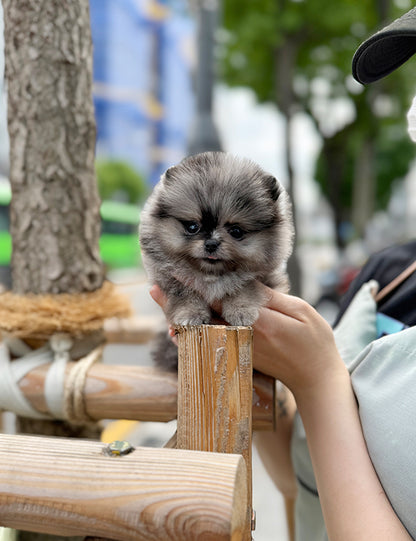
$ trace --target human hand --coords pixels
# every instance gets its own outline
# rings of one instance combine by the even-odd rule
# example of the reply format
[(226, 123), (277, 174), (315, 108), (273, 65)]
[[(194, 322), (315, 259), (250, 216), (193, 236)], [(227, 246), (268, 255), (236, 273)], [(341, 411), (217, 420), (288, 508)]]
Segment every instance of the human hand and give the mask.
[(335, 377), (348, 375), (344, 364), (338, 352), (331, 327), (308, 303), (299, 298), (279, 292), (263, 286), (268, 299), (266, 305), (260, 309), (259, 317), (253, 326), (254, 332), (254, 357), (253, 362), (256, 369), (270, 375), (283, 382), (295, 395), (301, 393), (310, 393)]
[[(167, 302), (167, 297), (163, 291), (157, 285), (153, 285), (149, 291), (149, 293), (153, 299), (162, 309), (165, 313)], [(177, 346), (177, 340), (174, 327), (171, 325), (169, 325), (169, 334), (173, 341)]]
[[(254, 353), (253, 364), (256, 369), (281, 381), (295, 394), (300, 393), (312, 393), (318, 388), (336, 376), (347, 376), (346, 368), (338, 352), (331, 327), (307, 302), (299, 298), (278, 292), (263, 285), (267, 300), (266, 305), (260, 309), (259, 316), (253, 326), (254, 334)], [(164, 310), (167, 300), (165, 295), (158, 286), (153, 286), (150, 291), (152, 297)], [(168, 334), (176, 341), (174, 328), (170, 325)], [(220, 304), (214, 306), (216, 311), (221, 312)]]

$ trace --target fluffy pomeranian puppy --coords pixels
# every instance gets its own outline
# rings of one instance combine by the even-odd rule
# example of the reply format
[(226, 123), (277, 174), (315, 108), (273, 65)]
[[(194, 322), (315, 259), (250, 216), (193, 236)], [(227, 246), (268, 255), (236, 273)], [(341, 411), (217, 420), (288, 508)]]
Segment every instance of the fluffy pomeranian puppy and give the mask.
[[(144, 265), (151, 283), (159, 285), (167, 297), (166, 316), (171, 324), (182, 325), (208, 324), (212, 316), (210, 307), (214, 301), (221, 301), (223, 318), (231, 325), (252, 325), (257, 318), (259, 309), (265, 301), (257, 282), (287, 292), (289, 287), (286, 271), (286, 262), (292, 251), (293, 231), (291, 208), (286, 192), (276, 179), (250, 160), (221, 152), (206, 152), (186, 158), (165, 172), (151, 194), (142, 212), (139, 235)], [(156, 357), (156, 363), (166, 368), (167, 363)]]

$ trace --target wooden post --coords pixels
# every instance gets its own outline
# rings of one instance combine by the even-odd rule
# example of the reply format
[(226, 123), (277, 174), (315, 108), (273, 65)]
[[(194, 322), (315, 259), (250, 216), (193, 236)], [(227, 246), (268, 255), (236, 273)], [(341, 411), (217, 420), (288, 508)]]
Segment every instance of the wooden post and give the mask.
[(243, 541), (251, 540), (251, 522), (252, 482), (251, 471), (252, 415), (252, 329), (248, 327), (230, 327), (218, 325), (206, 325), (202, 326), (188, 326), (178, 328), (179, 363), (178, 382), (178, 411), (177, 448), (226, 453), (237, 453), (242, 455), (246, 463), (248, 475), (247, 480), (248, 501)]
[(247, 501), (247, 484), (245, 463), (241, 456), (168, 449), (137, 448), (125, 456), (109, 456), (105, 451), (107, 446), (97, 442), (44, 437), (0, 435), (0, 525), (56, 535), (78, 535), (108, 538), (121, 541), (242, 541)]

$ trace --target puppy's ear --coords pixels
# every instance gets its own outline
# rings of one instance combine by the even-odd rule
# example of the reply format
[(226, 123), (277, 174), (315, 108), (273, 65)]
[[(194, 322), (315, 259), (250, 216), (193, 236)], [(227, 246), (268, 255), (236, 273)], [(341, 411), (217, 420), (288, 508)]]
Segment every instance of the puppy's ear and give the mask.
[(270, 175), (269, 176), (265, 176), (263, 180), (263, 183), (268, 191), (273, 201), (277, 201), (279, 197), (281, 192), (281, 188), (279, 183), (276, 178)]
[(174, 176), (175, 166), (171, 166), (173, 167), (168, 168), (164, 174), (163, 176), (165, 181), (168, 185), (170, 183), (174, 180)]

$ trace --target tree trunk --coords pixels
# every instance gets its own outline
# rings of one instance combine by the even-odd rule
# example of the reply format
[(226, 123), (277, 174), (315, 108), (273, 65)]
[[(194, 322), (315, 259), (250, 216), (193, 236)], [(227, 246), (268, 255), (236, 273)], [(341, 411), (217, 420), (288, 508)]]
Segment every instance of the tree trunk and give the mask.
[(331, 137), (327, 138), (323, 136), (322, 159), (325, 165), (325, 174), (327, 185), (327, 189), (328, 199), (334, 214), (335, 238), (337, 248), (341, 251), (345, 249), (347, 240), (341, 230), (342, 223), (345, 221), (345, 213), (342, 200), (343, 185), (346, 181), (347, 177), (346, 166), (346, 156), (345, 151), (348, 135), (348, 130), (342, 130)]
[(95, 290), (103, 284), (103, 267), (99, 256), (98, 241), (100, 232), (99, 201), (94, 172), (95, 124), (92, 97), (92, 52), (88, 0), (73, 0), (67, 3), (56, 0), (3, 0), (5, 25), (5, 56), (8, 85), (8, 122), (10, 141), (10, 178), (12, 190), (11, 215), (11, 233), (13, 241), (12, 268), (13, 291), (20, 294), (33, 293), (69, 293)]
[(358, 156), (356, 161), (354, 178), (353, 193), (352, 220), (355, 230), (359, 237), (363, 237), (365, 233), (365, 229), (368, 222), (373, 215), (374, 211), (376, 180), (375, 182), (374, 164), (375, 160), (374, 155), (374, 146), (372, 141), (368, 139), (364, 143)]
[[(88, 0), (3, 0), (5, 28), (5, 60), (8, 85), (8, 124), (10, 140), (10, 179), (12, 191), (11, 213), (12, 259), (12, 292), (19, 294), (48, 294), (89, 292), (101, 288), (104, 278), (104, 269), (100, 259), (98, 243), (100, 231), (99, 200), (94, 171), (95, 123), (92, 99), (92, 50)], [(92, 433), (65, 423), (20, 419), (19, 430), (23, 432), (86, 436)], [(20, 532), (19, 540), (50, 539), (64, 539), (59, 537)]]
[(288, 271), (291, 287), (291, 293), (295, 295), (301, 296), (302, 292), (302, 280), (300, 264), (297, 254), (297, 226), (295, 184), (295, 176), (293, 168), (292, 126), (293, 122), (294, 106), (296, 101), (292, 87), (298, 48), (297, 37), (293, 37), (285, 42), (285, 47), (281, 50), (277, 49), (275, 56), (275, 70), (276, 102), (285, 120), (285, 153), (288, 176), (288, 193), (292, 203), (293, 216), (295, 232), (295, 238), (293, 252), (288, 262)]

